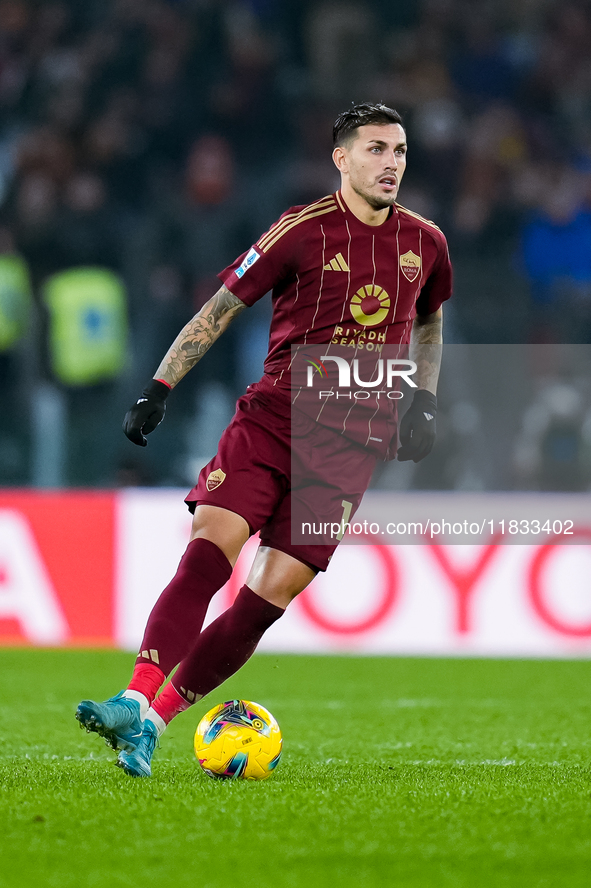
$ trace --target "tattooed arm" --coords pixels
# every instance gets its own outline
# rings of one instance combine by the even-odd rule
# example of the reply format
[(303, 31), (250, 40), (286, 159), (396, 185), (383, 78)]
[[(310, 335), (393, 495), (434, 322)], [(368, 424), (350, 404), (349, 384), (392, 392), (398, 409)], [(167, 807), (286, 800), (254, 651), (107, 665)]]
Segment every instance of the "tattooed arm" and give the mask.
[(202, 357), (228, 326), (232, 319), (247, 306), (232, 294), (224, 285), (219, 290), (181, 331), (158, 368), (154, 377), (144, 389), (141, 396), (125, 415), (123, 423), (124, 434), (136, 445), (146, 446), (148, 442), (145, 436), (151, 432), (160, 424), (165, 414), (165, 401), (170, 391)]
[(424, 316), (416, 315), (413, 324), (411, 339), (410, 358), (417, 363), (417, 372), (414, 379), (419, 389), (426, 389), (436, 395), (436, 393), (441, 361), (443, 340), (442, 336), (443, 316), (441, 306), (436, 312)]
[(156, 371), (154, 378), (165, 381), (172, 389), (203, 356), (226, 329), (234, 318), (247, 306), (223, 285), (218, 291), (180, 332)]

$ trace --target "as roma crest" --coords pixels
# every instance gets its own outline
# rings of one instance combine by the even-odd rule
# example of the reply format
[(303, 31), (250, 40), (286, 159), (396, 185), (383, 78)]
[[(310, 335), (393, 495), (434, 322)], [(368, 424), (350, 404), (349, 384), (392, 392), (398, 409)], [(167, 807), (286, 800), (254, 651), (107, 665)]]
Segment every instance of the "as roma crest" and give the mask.
[(420, 272), (421, 268), (421, 258), (412, 251), (409, 251), (400, 256), (400, 266), (403, 273), (408, 280), (412, 282), (416, 279)]
[(214, 490), (220, 486), (226, 478), (226, 474), (220, 468), (211, 472), (208, 477), (206, 484), (207, 490), (210, 492)]

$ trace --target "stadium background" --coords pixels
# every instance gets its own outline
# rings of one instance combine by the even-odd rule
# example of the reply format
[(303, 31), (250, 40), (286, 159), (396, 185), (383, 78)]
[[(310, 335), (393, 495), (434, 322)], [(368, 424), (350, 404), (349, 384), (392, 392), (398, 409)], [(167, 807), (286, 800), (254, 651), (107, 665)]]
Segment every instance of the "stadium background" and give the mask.
[[(378, 0), (339, 2), (165, 0), (100, 2), (3, 0), (0, 7), (0, 264), (0, 348), (0, 484), (50, 486), (192, 485), (197, 467), (213, 450), (239, 393), (258, 376), (266, 347), (269, 300), (243, 315), (195, 372), (175, 391), (165, 431), (151, 438), (148, 452), (134, 452), (119, 432), (120, 419), (180, 328), (217, 288), (216, 273), (244, 250), (290, 205), (308, 202), (334, 189), (339, 184), (330, 156), (332, 123), (338, 110), (368, 97), (390, 103), (404, 114), (411, 150), (400, 202), (440, 224), (449, 239), (455, 270), (455, 296), (445, 312), (447, 343), (588, 343), (591, 330), (591, 103), (591, 14), (588, 2), (413, 0), (395, 8)], [(380, 485), (420, 486), (508, 488), (556, 486), (586, 488), (591, 481), (588, 453), (590, 395), (585, 381), (568, 372), (558, 395), (548, 380), (522, 403), (552, 414), (561, 392), (574, 455), (560, 482), (499, 465), (492, 477), (469, 479), (447, 464), (436, 479), (392, 472)], [(89, 309), (77, 285), (53, 302), (48, 278), (88, 265), (114, 273), (122, 287), (110, 316)], [(476, 426), (483, 409), (477, 388), (462, 395), (440, 423), (440, 437), (457, 438)], [(78, 355), (104, 337), (112, 349), (91, 368)], [(9, 260), (15, 253), (23, 259), (18, 287)], [(30, 277), (32, 301), (26, 297), (25, 275)], [(531, 446), (544, 452), (542, 437)]]
[[(166, 423), (140, 452), (119, 431), (122, 416), (182, 325), (217, 289), (216, 273), (253, 242), (287, 206), (312, 200), (338, 187), (330, 140), (333, 117), (353, 100), (380, 99), (403, 112), (411, 148), (400, 202), (440, 224), (448, 236), (455, 270), (455, 294), (445, 313), (447, 351), (442, 379), (437, 449), (426, 463), (384, 465), (373, 480), (376, 491), (419, 490), (469, 493), (538, 491), (550, 518), (553, 494), (568, 492), (580, 502), (591, 483), (591, 403), (589, 338), (591, 318), (591, 5), (586, 2), (417, 0), (393, 11), (387, 2), (217, 2), (211, 0), (83, 2), (0, 2), (0, 330), (0, 475), (2, 511), (2, 637), (17, 642), (134, 644), (147, 608), (176, 564), (188, 524), (181, 495), (213, 452), (239, 393), (260, 374), (269, 320), (269, 299), (243, 314), (171, 398)], [(422, 578), (397, 568), (398, 606), (381, 597), (403, 552), (391, 548), (389, 567), (375, 548), (340, 554), (341, 574), (311, 590), (333, 629), (307, 623), (312, 648), (426, 652), (585, 653), (591, 644), (591, 629), (585, 579), (587, 545), (545, 556), (539, 594), (547, 619), (533, 605), (532, 581), (526, 567), (493, 571), (488, 581), (496, 607), (479, 606), (477, 641), (457, 625), (454, 597), (479, 560), (479, 550), (450, 549), (447, 569), (435, 554)], [(177, 534), (147, 577), (138, 600), (124, 590), (130, 560), (142, 564), (141, 536), (169, 521)], [(103, 621), (66, 617), (68, 602), (98, 600), (80, 594), (79, 577), (89, 582), (89, 562), (102, 579)], [(39, 590), (44, 588), (61, 620), (36, 634), (27, 621), (28, 609), (40, 614)], [(70, 527), (88, 520), (96, 507), (103, 530), (91, 547), (72, 544)], [(528, 629), (505, 636), (506, 603), (493, 593), (502, 581)], [(438, 613), (443, 635), (426, 631), (421, 614)], [(74, 489), (104, 490), (82, 507)], [(416, 605), (414, 621), (404, 624), (404, 595)], [(365, 597), (347, 585), (346, 576), (364, 578)], [(170, 495), (150, 490), (176, 487), (177, 510), (169, 511)], [(45, 572), (47, 582), (39, 583), (31, 564)], [(305, 612), (297, 601), (292, 624)]]
[[(591, 3), (586, 0), (331, 0), (0, 0), (0, 674), (0, 888), (163, 885), (217, 888), (255, 880), (259, 887), (473, 888), (484, 880), (492, 888), (588, 888), (590, 865), (589, 794), (591, 630), (588, 499), (591, 480)], [(236, 397), (258, 375), (266, 348), (268, 300), (245, 312), (171, 397), (166, 421), (140, 452), (121, 433), (122, 416), (186, 319), (217, 289), (215, 275), (290, 205), (309, 201), (337, 188), (329, 141), (333, 119), (352, 100), (389, 102), (405, 115), (411, 151), (400, 202), (440, 224), (449, 239), (456, 276), (455, 297), (447, 307), (437, 449), (421, 465), (392, 463), (376, 474), (369, 502), (377, 509), (411, 502), (457, 515), (471, 500), (508, 518), (527, 501), (549, 519), (573, 505), (579, 545), (511, 544), (340, 547), (330, 571), (299, 598), (264, 640), (263, 650), (217, 691), (174, 720), (156, 753), (152, 780), (128, 781), (102, 743), (75, 730), (73, 714), (82, 697), (106, 698), (125, 682), (149, 606), (173, 571), (187, 539), (189, 517), (181, 498), (214, 448)], [(263, 783), (213, 782), (201, 772), (191, 751), (195, 724), (215, 702), (233, 697), (259, 700), (277, 716), (286, 740), (280, 769)], [(226, 606), (245, 570), (244, 559), (214, 608)]]

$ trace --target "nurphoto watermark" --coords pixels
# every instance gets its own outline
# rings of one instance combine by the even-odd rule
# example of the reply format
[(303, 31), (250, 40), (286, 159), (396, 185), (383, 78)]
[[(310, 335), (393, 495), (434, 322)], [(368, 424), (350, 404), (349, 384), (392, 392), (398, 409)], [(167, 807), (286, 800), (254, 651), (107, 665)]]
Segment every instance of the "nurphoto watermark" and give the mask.
[(379, 340), (377, 331), (345, 331), (327, 345), (304, 344), (293, 348), (289, 382), (292, 408), (292, 543), (301, 544), (473, 545), (505, 544), (536, 545), (591, 544), (590, 496), (591, 492), (591, 345), (448, 345), (443, 349), (437, 394), (435, 443), (430, 453), (416, 463), (398, 461), (400, 423), (421, 385), (423, 362), (406, 344), (394, 346)]

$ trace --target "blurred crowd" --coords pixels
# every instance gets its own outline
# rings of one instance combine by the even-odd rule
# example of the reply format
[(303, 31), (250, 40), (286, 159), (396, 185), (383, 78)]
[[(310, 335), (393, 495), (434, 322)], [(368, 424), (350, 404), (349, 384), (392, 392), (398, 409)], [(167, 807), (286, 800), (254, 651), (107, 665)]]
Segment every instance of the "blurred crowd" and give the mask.
[[(218, 288), (216, 274), (245, 249), (289, 206), (309, 202), (339, 187), (331, 156), (332, 121), (353, 101), (383, 101), (403, 113), (411, 148), (400, 203), (438, 223), (448, 236), (456, 275), (455, 295), (446, 317), (448, 341), (472, 343), (588, 343), (591, 336), (591, 0), (407, 0), (406, 4), (363, 0), (0, 0), (0, 411), (0, 483), (43, 482), (44, 476), (68, 484), (188, 483), (203, 456), (208, 455), (237, 395), (258, 375), (265, 352), (269, 305), (262, 304), (243, 314), (201, 365), (193, 382), (179, 387), (167, 445), (161, 453), (156, 442), (141, 469), (124, 441), (111, 441), (122, 411), (154, 369), (179, 329)], [(96, 269), (81, 322), (111, 341), (111, 351), (93, 354), (93, 370), (83, 366), (84, 353), (64, 372), (63, 350), (75, 347), (74, 308), (65, 273), (75, 269)], [(44, 433), (66, 422), (70, 431), (52, 469), (39, 453)], [(48, 417), (45, 431), (30, 420), (31, 411)]]

